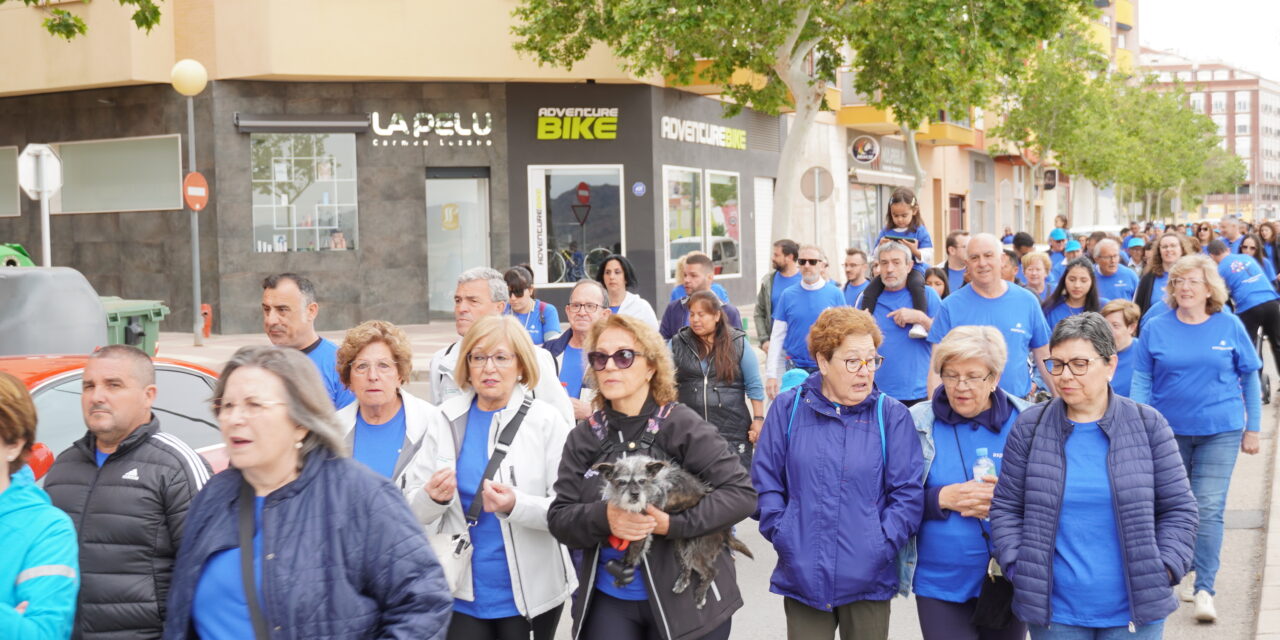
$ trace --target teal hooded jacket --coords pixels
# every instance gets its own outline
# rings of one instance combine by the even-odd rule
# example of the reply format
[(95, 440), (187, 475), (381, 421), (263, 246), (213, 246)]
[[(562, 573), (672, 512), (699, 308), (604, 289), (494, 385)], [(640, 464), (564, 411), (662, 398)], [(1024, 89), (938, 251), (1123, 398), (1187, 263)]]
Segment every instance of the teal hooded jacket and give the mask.
[[(53, 505), (45, 492), (37, 486), (30, 468), (24, 467), (12, 475), (10, 486), (0, 494), (0, 584), (0, 638), (21, 638), (25, 640), (43, 640), (66, 639), (71, 635), (79, 586), (78, 547), (76, 532), (69, 516)], [(25, 611), (19, 614), (17, 605), (27, 603)]]

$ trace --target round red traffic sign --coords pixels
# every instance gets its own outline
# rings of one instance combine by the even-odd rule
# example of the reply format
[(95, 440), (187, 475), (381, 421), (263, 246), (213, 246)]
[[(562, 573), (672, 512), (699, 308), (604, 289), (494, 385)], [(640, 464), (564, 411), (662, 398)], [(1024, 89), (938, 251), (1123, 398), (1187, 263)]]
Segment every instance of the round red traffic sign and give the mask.
[(188, 207), (194, 211), (200, 211), (207, 205), (209, 196), (209, 189), (208, 184), (203, 175), (198, 172), (190, 172), (185, 176), (182, 187), (184, 200)]
[(577, 186), (577, 198), (580, 204), (587, 205), (590, 201), (590, 189), (588, 184), (584, 182), (580, 182)]

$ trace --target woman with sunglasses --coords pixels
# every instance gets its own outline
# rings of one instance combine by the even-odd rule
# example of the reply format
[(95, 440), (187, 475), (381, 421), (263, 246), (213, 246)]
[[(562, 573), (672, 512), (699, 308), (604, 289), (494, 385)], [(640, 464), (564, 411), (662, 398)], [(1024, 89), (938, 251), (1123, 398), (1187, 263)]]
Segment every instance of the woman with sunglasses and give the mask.
[(1050, 337), (1050, 356), (1045, 362), (1060, 397), (1021, 412), (1005, 444), (1002, 467), (990, 510), (992, 536), (1000, 568), (1013, 585), (1012, 612), (1028, 625), (1032, 640), (1113, 639), (1146, 640), (1162, 638), (1164, 619), (1179, 606), (1172, 590), (1189, 567), (1197, 523), (1196, 510), (1172, 430), (1159, 411), (1113, 393), (1109, 383), (1117, 367), (1116, 345), (1109, 325), (1100, 314), (1088, 312), (1061, 320)]
[(1211, 223), (1205, 222), (1201, 222), (1195, 228), (1195, 239), (1199, 242), (1200, 252), (1206, 255), (1208, 254), (1208, 246), (1211, 241), (1217, 238), (1217, 233)]
[(1273, 287), (1277, 276), (1276, 271), (1271, 259), (1266, 255), (1264, 242), (1259, 235), (1254, 233), (1244, 235), (1241, 241), (1240, 246), (1240, 253), (1252, 257), (1256, 260), (1266, 276), (1268, 281)]
[(1106, 301), (1099, 298), (1097, 280), (1093, 261), (1082, 257), (1068, 262), (1058, 283), (1053, 292), (1045, 301), (1042, 307), (1050, 330), (1064, 318), (1088, 311), (1098, 312)]
[(1214, 587), (1223, 535), (1223, 513), (1231, 476), (1239, 452), (1258, 453), (1261, 416), (1261, 393), (1258, 372), (1263, 365), (1241, 318), (1223, 311), (1228, 298), (1227, 286), (1211, 258), (1197, 254), (1181, 258), (1172, 266), (1165, 301), (1174, 310), (1154, 317), (1143, 326), (1137, 346), (1130, 398), (1137, 402), (1149, 404), (1169, 419), (1198, 504), (1199, 528), (1196, 533), (1194, 561), (1195, 579), (1192, 591), (1178, 594), (1185, 600), (1194, 600), (1197, 620), (1215, 622)]
[[(718, 573), (705, 603), (696, 603), (693, 589), (672, 593), (679, 569), (673, 541), (728, 529), (754, 512), (757, 496), (737, 455), (731, 452), (717, 429), (678, 401), (672, 355), (656, 330), (627, 315), (611, 315), (593, 324), (586, 341), (589, 375), (598, 393), (594, 400), (596, 412), (569, 432), (548, 516), (550, 530), (564, 545), (585, 551), (578, 578), (584, 587), (573, 602), (574, 637), (615, 640), (669, 638), (721, 640), (729, 638), (732, 614), (744, 604), (737, 586), (733, 559), (727, 547), (714, 559)], [(670, 515), (650, 505), (644, 514), (625, 511), (600, 499), (605, 480), (593, 467), (635, 453), (668, 461), (694, 475), (712, 489), (694, 507)], [(652, 533), (652, 542), (640, 566), (631, 569), (620, 564), (626, 546), (643, 540)]]
[(843, 306), (824, 310), (808, 334), (808, 345), (820, 371), (776, 398), (769, 412), (757, 447), (751, 478), (759, 494), (759, 532), (774, 545), (779, 560), (771, 579), (770, 591), (782, 596), (789, 638), (831, 639), (839, 629), (841, 639), (882, 640), (888, 637), (891, 598), (899, 591), (898, 555), (921, 522), (924, 498), (921, 445), (907, 407), (875, 388), (875, 373), (885, 359), (877, 351), (884, 338), (876, 321), (868, 312)]
[[(447, 638), (454, 640), (549, 640), (554, 637), (563, 604), (575, 587), (567, 552), (547, 531), (546, 516), (568, 424), (553, 407), (532, 397), (527, 390), (536, 387), (539, 374), (534, 345), (521, 324), (510, 316), (488, 316), (476, 322), (463, 337), (454, 378), (462, 382), (464, 394), (449, 398), (429, 417), (426, 433), (405, 474), (404, 492), (414, 513), (435, 541), (466, 535), (472, 548), (469, 561), (451, 576), (454, 605)], [(501, 455), (497, 468), (489, 467)]]

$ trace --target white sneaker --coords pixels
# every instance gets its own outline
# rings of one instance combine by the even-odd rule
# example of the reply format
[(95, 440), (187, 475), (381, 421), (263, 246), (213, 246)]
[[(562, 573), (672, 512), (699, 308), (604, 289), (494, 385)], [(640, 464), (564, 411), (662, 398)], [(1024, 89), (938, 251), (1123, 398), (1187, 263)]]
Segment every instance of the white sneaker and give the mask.
[(929, 332), (924, 328), (922, 324), (914, 324), (909, 331), (909, 338), (924, 339), (928, 337)]
[(1189, 583), (1175, 587), (1176, 594), (1181, 602), (1195, 602), (1195, 596), (1194, 583), (1190, 581)]
[(1217, 617), (1212, 595), (1206, 591), (1201, 590), (1196, 592), (1194, 597), (1195, 607), (1194, 617), (1201, 622), (1215, 622)]

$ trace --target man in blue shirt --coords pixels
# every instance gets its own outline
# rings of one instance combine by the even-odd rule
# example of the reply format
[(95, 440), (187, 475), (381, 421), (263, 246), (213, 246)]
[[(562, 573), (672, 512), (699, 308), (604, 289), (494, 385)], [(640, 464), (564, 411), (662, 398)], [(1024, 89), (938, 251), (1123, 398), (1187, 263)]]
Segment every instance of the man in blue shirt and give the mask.
[[(1035, 364), (1052, 392), (1052, 379), (1044, 367), (1043, 360), (1048, 357), (1049, 328), (1036, 296), (1024, 288), (1012, 285), (1001, 278), (1001, 264), (1004, 258), (999, 240), (991, 234), (977, 234), (968, 244), (970, 285), (944, 299), (929, 332), (928, 341), (936, 346), (953, 327), (965, 325), (988, 325), (1000, 330), (1006, 342), (1008, 356), (999, 386), (1013, 396), (1026, 397), (1031, 389), (1031, 379), (1028, 358), (1033, 355)], [(931, 393), (940, 382), (936, 372), (929, 369), (927, 390)]]
[(1264, 273), (1257, 260), (1250, 256), (1231, 252), (1221, 239), (1210, 241), (1208, 248), (1211, 258), (1217, 262), (1219, 273), (1226, 283), (1236, 314), (1243, 324), (1251, 340), (1257, 340), (1259, 328), (1268, 337), (1276, 362), (1280, 362), (1280, 297)]
[(769, 340), (772, 333), (772, 312), (784, 290), (800, 281), (801, 277), (797, 262), (798, 258), (799, 246), (794, 240), (782, 239), (773, 243), (772, 263), (773, 271), (765, 274), (761, 281), (755, 308), (755, 321), (757, 336), (761, 349), (767, 352), (769, 348)]
[(573, 407), (575, 419), (581, 420), (589, 417), (593, 411), (591, 401), (595, 391), (584, 386), (585, 364), (584, 343), (591, 326), (597, 321), (610, 315), (608, 294), (603, 285), (594, 280), (582, 279), (575, 284), (566, 307), (566, 316), (571, 326), (557, 338), (542, 345), (556, 360), (559, 371), (559, 381), (568, 394)]
[(969, 242), (969, 232), (964, 230), (954, 230), (947, 235), (945, 242), (946, 259), (943, 264), (939, 265), (945, 269), (948, 277), (949, 291), (954, 292), (965, 286), (965, 279), (967, 260), (967, 246)]
[(1053, 268), (1064, 262), (1065, 256), (1064, 250), (1068, 237), (1066, 230), (1061, 228), (1054, 228), (1049, 235), (1049, 255)]
[(273, 345), (298, 349), (310, 358), (318, 369), (335, 409), (340, 409), (355, 400), (354, 394), (341, 382), (336, 364), (337, 345), (331, 341), (318, 336), (315, 328), (318, 306), (315, 286), (308, 278), (294, 273), (282, 273), (266, 277), (262, 284), (263, 289), (262, 306), (264, 330)]
[(801, 282), (784, 291), (773, 311), (773, 325), (766, 364), (766, 392), (771, 400), (779, 393), (781, 375), (791, 368), (802, 368), (812, 373), (818, 369), (808, 350), (807, 339), (809, 328), (814, 324), (821, 313), (828, 308), (845, 305), (844, 296), (834, 284), (821, 276), (826, 260), (821, 249), (814, 245), (806, 245), (799, 250)]
[(868, 255), (860, 248), (847, 248), (843, 266), (846, 277), (846, 281), (842, 288), (847, 305), (853, 306), (858, 298), (867, 287), (870, 282), (866, 275), (868, 263)]
[(909, 332), (914, 323), (929, 329), (941, 306), (941, 299), (932, 288), (926, 288), (927, 313), (914, 309), (905, 281), (912, 268), (912, 257), (909, 250), (900, 243), (887, 243), (879, 246), (874, 253), (880, 279), (884, 285), (884, 291), (875, 299), (875, 309), (865, 309), (870, 300), (858, 300), (856, 306), (871, 312), (883, 335), (883, 341), (879, 349), (880, 353), (888, 354), (880, 368), (876, 370), (875, 385), (884, 393), (908, 406), (914, 405), (927, 397), (926, 385), (931, 355), (931, 345), (927, 341), (909, 337)]
[[(698, 292), (711, 290), (714, 277), (714, 265), (710, 257), (702, 253), (694, 253), (686, 256), (683, 268), (683, 286), (688, 295), (670, 303), (662, 316), (659, 331), (664, 340), (669, 340), (682, 328), (688, 325), (688, 296)], [(733, 305), (725, 304), (722, 308), (729, 326), (735, 328), (742, 328), (740, 313)]]
[(1121, 252), (1119, 244), (1114, 239), (1106, 238), (1097, 242), (1092, 250), (1098, 276), (1098, 294), (1101, 299), (1112, 300), (1117, 299), (1130, 300), (1134, 297), (1139, 281), (1137, 274), (1131, 269), (1121, 264)]
[(1221, 238), (1232, 253), (1239, 253), (1240, 245), (1244, 237), (1241, 228), (1241, 221), (1234, 215), (1223, 218), (1220, 224), (1221, 232)]

